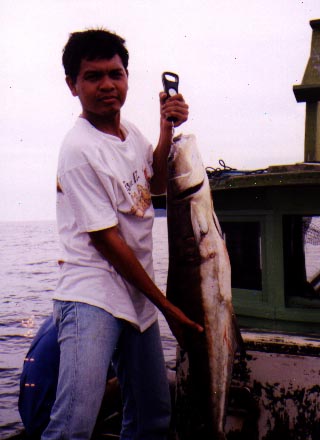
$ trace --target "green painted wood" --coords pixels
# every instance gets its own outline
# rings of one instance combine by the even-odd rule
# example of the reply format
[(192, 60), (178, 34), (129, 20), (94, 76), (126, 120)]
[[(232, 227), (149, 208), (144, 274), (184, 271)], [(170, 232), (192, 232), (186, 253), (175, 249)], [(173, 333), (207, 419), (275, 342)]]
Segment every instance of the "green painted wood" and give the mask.
[[(320, 165), (298, 164), (294, 165), (270, 167), (267, 173), (260, 175), (236, 176), (218, 179), (210, 179), (215, 209), (220, 221), (260, 221), (262, 234), (261, 240), (263, 265), (262, 264), (262, 291), (239, 289), (233, 289), (233, 299), (237, 315), (241, 326), (253, 329), (291, 332), (301, 334), (307, 334), (314, 333), (320, 336), (320, 309), (313, 306), (314, 302), (306, 300), (304, 306), (289, 307), (286, 303), (284, 285), (283, 225), (283, 215), (320, 215)], [(153, 199), (154, 205), (164, 209), (166, 201), (164, 195)]]
[[(258, 219), (261, 223), (262, 239), (262, 292), (233, 289), (233, 299), (236, 312), (241, 326), (252, 328), (294, 332), (302, 334), (311, 333), (316, 333), (320, 335), (320, 308), (290, 307), (286, 306), (284, 284), (283, 226), (283, 215), (320, 215), (320, 172), (298, 170), (294, 172), (287, 172), (282, 178), (278, 174), (270, 176), (245, 176), (245, 180), (238, 177), (232, 177), (223, 182), (211, 181), (215, 209), (220, 221), (254, 221)], [(256, 181), (256, 185), (252, 188), (252, 181)], [(276, 184), (281, 178), (281, 185)]]

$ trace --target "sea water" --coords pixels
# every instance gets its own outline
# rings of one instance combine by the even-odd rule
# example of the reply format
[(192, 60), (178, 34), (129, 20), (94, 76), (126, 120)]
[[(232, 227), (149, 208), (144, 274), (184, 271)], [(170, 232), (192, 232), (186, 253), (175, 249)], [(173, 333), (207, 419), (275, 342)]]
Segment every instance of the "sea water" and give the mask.
[[(32, 340), (42, 322), (52, 311), (52, 296), (57, 281), (59, 268), (57, 262), (59, 255), (59, 247), (55, 221), (50, 222), (10, 222), (0, 223), (0, 259), (1, 263), (0, 294), (0, 439), (5, 439), (18, 432), (23, 428), (18, 410), (19, 382), (23, 361)], [(153, 233), (154, 237), (154, 262), (156, 282), (161, 289), (165, 291), (168, 260), (166, 218), (156, 217)], [(172, 368), (175, 363), (175, 351), (176, 343), (162, 315), (159, 318), (164, 352), (167, 365)]]

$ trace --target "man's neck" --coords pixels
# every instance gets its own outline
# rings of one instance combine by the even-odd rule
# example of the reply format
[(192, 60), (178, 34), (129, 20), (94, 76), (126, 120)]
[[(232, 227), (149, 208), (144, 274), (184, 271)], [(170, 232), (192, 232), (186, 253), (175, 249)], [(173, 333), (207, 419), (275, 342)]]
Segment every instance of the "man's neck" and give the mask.
[(95, 115), (91, 113), (82, 113), (81, 117), (88, 120), (96, 129), (103, 132), (117, 137), (121, 139), (122, 141), (125, 140), (125, 135), (121, 129), (120, 120), (120, 112), (112, 117), (102, 117)]

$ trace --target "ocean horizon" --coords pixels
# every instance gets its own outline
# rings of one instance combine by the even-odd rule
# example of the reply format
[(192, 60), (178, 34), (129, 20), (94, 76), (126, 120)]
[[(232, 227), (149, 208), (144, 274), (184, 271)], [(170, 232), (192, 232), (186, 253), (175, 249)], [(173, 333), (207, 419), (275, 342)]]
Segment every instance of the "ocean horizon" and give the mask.
[[(14, 221), (0, 221), (0, 241), (2, 252), (2, 269), (0, 303), (0, 440), (4, 440), (21, 431), (23, 427), (18, 410), (19, 382), (24, 359), (32, 340), (44, 319), (52, 313), (52, 297), (58, 277), (59, 267), (57, 263), (59, 254), (59, 246), (55, 220), (24, 221), (16, 220)], [(162, 215), (156, 217), (153, 231), (154, 245), (154, 250), (153, 254), (156, 284), (165, 292), (166, 287), (168, 259), (166, 218)], [(172, 369), (175, 365), (176, 342), (162, 315), (158, 314), (165, 358), (168, 367)]]

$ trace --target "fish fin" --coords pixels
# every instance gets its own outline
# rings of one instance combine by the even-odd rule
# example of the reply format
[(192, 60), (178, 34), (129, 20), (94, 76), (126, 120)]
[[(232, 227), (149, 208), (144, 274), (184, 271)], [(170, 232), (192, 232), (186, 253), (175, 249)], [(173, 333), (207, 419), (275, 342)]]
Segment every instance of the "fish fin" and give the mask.
[(198, 243), (201, 241), (201, 237), (207, 234), (209, 230), (209, 225), (207, 220), (204, 214), (204, 211), (198, 203), (193, 202), (192, 201), (190, 205), (191, 211), (191, 218), (193, 229), (195, 236), (196, 240)]
[(245, 354), (245, 346), (241, 333), (236, 317), (236, 316), (233, 309), (232, 312), (232, 319), (233, 331), (237, 345), (237, 352), (238, 350), (243, 357)]
[(221, 238), (224, 240), (224, 236), (218, 219), (216, 214), (214, 210), (212, 210), (212, 213), (213, 221), (218, 232)]

